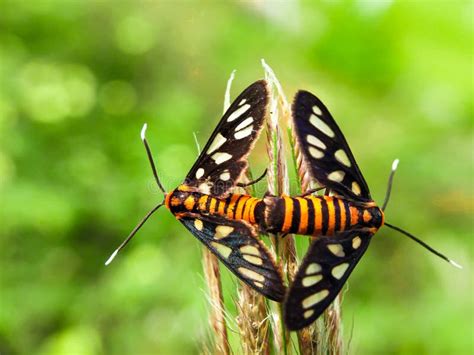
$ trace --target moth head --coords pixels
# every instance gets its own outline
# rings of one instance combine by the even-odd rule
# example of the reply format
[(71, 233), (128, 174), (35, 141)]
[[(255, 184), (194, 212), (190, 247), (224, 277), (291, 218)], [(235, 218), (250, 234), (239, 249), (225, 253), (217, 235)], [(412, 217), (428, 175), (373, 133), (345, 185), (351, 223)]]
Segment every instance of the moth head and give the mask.
[(370, 220), (369, 222), (371, 226), (378, 229), (384, 225), (384, 212), (377, 206), (375, 206), (368, 209), (368, 212), (370, 216)]
[(195, 192), (190, 189), (188, 185), (180, 185), (179, 187), (170, 192), (165, 195), (165, 206), (174, 214), (182, 212), (186, 212), (192, 210), (195, 206), (195, 195), (194, 197)]
[(164, 201), (166, 208), (170, 209), (170, 202), (172, 194), (172, 192), (170, 192), (165, 194), (165, 199)]

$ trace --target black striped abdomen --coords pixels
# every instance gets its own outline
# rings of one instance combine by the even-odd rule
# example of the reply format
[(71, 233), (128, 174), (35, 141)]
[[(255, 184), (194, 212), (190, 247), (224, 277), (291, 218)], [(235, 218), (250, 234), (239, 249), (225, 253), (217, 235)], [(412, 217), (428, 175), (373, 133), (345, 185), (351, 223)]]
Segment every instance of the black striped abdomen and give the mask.
[(350, 205), (348, 201), (339, 198), (328, 196), (314, 196), (310, 196), (293, 198), (286, 196), (279, 198), (275, 198), (273, 204), (268, 207), (272, 210), (267, 213), (267, 223), (270, 232), (293, 233), (304, 235), (333, 235), (337, 232), (345, 230), (356, 224), (359, 218), (359, 208)]

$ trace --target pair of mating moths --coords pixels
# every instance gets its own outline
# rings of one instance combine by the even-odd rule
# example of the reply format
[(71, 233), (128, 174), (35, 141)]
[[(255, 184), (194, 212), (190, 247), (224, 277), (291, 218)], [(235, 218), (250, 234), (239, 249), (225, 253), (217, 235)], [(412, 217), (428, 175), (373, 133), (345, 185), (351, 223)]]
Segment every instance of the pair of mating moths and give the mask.
[[(266, 114), (269, 94), (266, 82), (262, 80), (254, 83), (241, 93), (224, 115), (183, 183), (167, 194), (158, 177), (143, 130), (142, 135), (157, 183), (165, 195), (164, 201), (153, 209), (109, 259), (108, 263), (153, 213), (164, 204), (186, 228), (218, 257), (236, 276), (253, 289), (272, 300), (284, 303), (284, 320), (288, 328), (294, 330), (301, 329), (316, 320), (335, 298), (367, 248), (372, 237), (384, 223), (383, 208), (378, 207), (371, 197), (367, 184), (362, 175), (343, 135), (330, 113), (318, 98), (306, 91), (299, 91), (296, 95), (292, 109), (293, 126), (298, 146), (311, 176), (323, 187), (333, 192), (333, 196), (313, 195), (314, 190), (297, 197), (281, 196), (266, 196), (262, 199), (243, 194), (231, 193), (248, 168), (247, 158), (262, 130)], [(289, 289), (285, 287), (280, 269), (262, 241), (258, 239), (258, 233), (292, 233), (317, 237), (310, 246)]]

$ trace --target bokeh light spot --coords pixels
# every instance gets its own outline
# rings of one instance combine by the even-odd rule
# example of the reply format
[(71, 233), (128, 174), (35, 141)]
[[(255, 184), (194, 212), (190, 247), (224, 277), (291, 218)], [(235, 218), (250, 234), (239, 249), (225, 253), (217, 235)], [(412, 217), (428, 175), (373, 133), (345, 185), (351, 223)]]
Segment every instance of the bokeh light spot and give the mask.
[(144, 17), (136, 14), (123, 18), (118, 24), (116, 30), (116, 39), (118, 47), (125, 53), (134, 54), (141, 54), (145, 53), (151, 49), (155, 42), (155, 35), (152, 24)]
[(95, 328), (86, 325), (82, 325), (65, 329), (51, 337), (44, 345), (41, 353), (48, 354), (80, 354), (84, 355), (101, 353), (102, 347), (101, 340)]
[(128, 83), (124, 81), (112, 81), (105, 84), (102, 88), (100, 92), (100, 103), (105, 112), (115, 115), (126, 114), (135, 106), (136, 102), (136, 92), (134, 88)]
[(31, 62), (24, 67), (20, 74), (20, 87), (22, 94), (24, 108), (30, 115), (35, 120), (46, 122), (53, 122), (61, 120), (70, 113), (67, 104), (67, 99), (61, 83), (60, 72), (58, 67), (51, 64), (43, 63)]
[(43, 122), (57, 122), (62, 120), (69, 116), (81, 116), (87, 114), (92, 107), (95, 101), (95, 82), (94, 77), (90, 71), (85, 67), (81, 65), (70, 65), (32, 61), (24, 66), (21, 71), (19, 77), (19, 87), (21, 94), (23, 106), (32, 119)]
[(82, 116), (87, 114), (95, 103), (96, 94), (95, 93), (95, 80), (93, 75), (86, 67), (79, 65), (66, 65), (63, 70), (64, 80), (64, 86), (69, 96), (69, 103), (70, 111), (72, 116)]

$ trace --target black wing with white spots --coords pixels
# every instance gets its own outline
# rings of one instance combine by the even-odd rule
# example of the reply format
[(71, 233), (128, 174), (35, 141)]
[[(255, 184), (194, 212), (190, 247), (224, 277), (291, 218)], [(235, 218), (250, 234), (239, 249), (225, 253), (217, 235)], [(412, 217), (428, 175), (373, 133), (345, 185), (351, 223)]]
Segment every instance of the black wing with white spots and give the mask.
[(205, 146), (201, 154), (186, 177), (185, 184), (196, 188), (202, 193), (210, 194), (220, 198), (226, 195), (232, 187), (234, 187), (247, 168), (247, 157), (251, 150), (263, 127), (268, 99), (268, 93), (267, 84), (263, 79), (252, 84), (237, 97), (224, 115)]
[(284, 306), (284, 317), (286, 326), (292, 330), (298, 330), (314, 322), (332, 302), (339, 292), (354, 268), (368, 247), (372, 234), (367, 232), (352, 231), (337, 233), (333, 238), (321, 237), (313, 241), (289, 289)]
[(312, 94), (306, 91), (299, 91), (295, 97), (292, 109), (294, 126), (297, 142), (304, 156), (306, 164), (312, 176), (322, 185), (333, 190), (340, 195), (358, 201), (366, 202), (372, 200), (367, 184), (340, 129), (324, 104)]
[(281, 273), (272, 256), (262, 241), (258, 240), (256, 231), (251, 225), (244, 221), (232, 220), (218, 216), (207, 216), (190, 213), (186, 213), (177, 217), (191, 233), (211, 250), (221, 261), (228, 268), (245, 283), (255, 290), (271, 300), (282, 302), (286, 289), (284, 285)]

